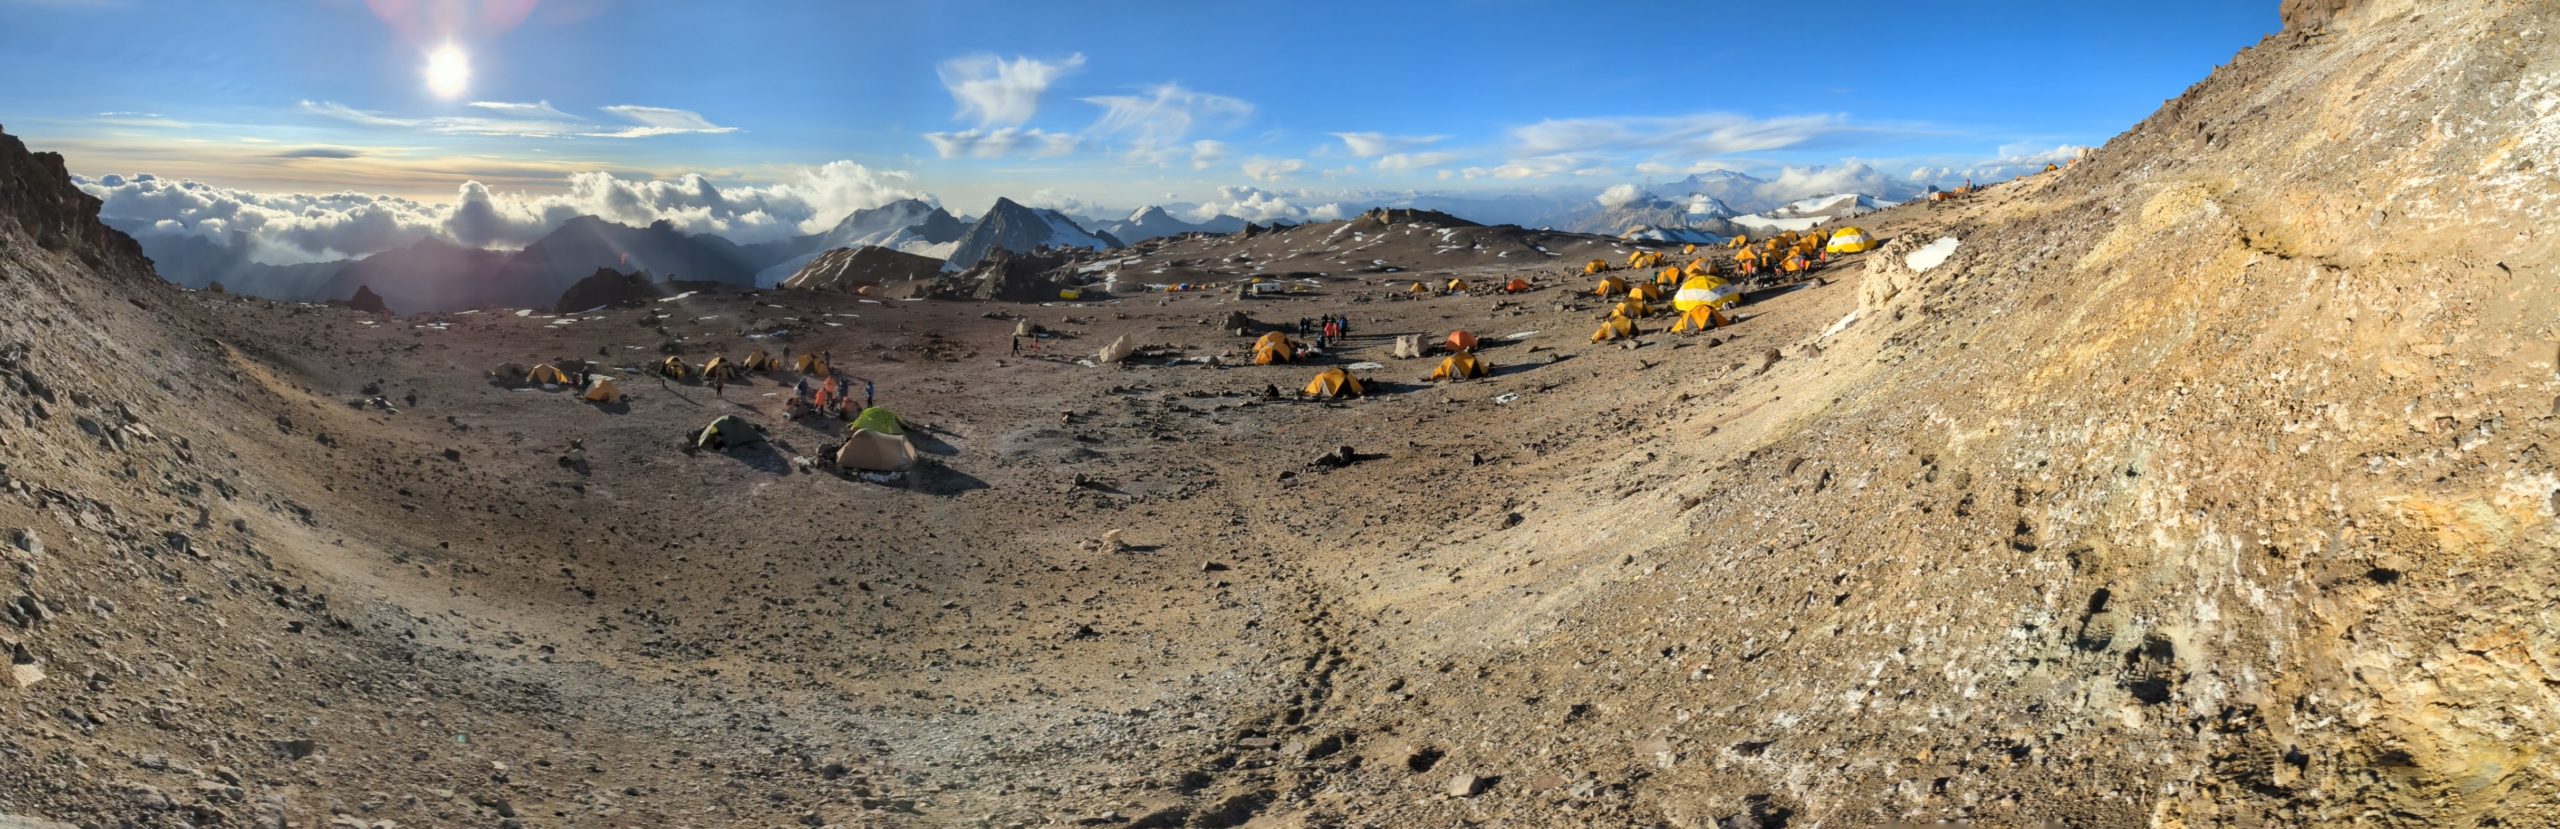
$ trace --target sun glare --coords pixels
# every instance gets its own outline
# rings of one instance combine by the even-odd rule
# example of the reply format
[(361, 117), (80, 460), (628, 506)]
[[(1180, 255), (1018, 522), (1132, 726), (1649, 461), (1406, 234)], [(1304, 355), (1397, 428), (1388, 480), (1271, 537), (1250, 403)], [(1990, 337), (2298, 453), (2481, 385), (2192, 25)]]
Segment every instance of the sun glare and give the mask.
[(469, 57), (457, 46), (449, 42), (438, 47), (428, 54), (424, 74), (429, 91), (440, 98), (455, 98), (466, 90), (470, 77)]

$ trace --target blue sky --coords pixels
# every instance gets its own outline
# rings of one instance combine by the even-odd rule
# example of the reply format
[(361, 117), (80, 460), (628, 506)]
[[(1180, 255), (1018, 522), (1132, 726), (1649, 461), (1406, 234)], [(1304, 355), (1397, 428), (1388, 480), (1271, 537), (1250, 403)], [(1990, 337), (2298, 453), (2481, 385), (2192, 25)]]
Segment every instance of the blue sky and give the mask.
[[(314, 2), (151, 2), (147, 0), (0, 0), (0, 75), (0, 123), (90, 175), (149, 173), (258, 192), (364, 192), (449, 203), (468, 179), (508, 199), (569, 192), (578, 172), (674, 182), (691, 172), (720, 187), (840, 187), (847, 204), (887, 193), (929, 193), (968, 213), (1000, 193), (1098, 209), (1266, 192), (1589, 190), (1724, 167), (1763, 176), (1858, 163), (1895, 178), (1990, 171), (2065, 147), (2102, 143), (2279, 26), (2273, 0), (2162, 2), (2135, 14), (2104, 4), (2001, 2), (1833, 2), (1814, 12), (1794, 3), (1517, 1), (1348, 3), (770, 1), (714, 4), (596, 0), (318, 0)], [(424, 77), (430, 51), (448, 42), (467, 56), (468, 84), (439, 96)], [(837, 182), (816, 171), (840, 161)]]

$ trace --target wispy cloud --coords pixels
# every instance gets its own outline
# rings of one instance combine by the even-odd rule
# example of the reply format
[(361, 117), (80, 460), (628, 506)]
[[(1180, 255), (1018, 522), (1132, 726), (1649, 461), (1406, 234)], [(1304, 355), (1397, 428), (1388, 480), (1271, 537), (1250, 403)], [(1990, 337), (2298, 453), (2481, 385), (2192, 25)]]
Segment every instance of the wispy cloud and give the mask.
[(940, 158), (1001, 158), (1021, 153), (1036, 158), (1056, 157), (1074, 152), (1082, 142), (1073, 134), (1054, 133), (1032, 128), (1004, 127), (990, 130), (972, 130), (927, 133), (923, 136), (934, 146)]
[(1731, 113), (1701, 113), (1680, 116), (1605, 118), (1552, 119), (1513, 129), (1508, 132), (1519, 156), (1543, 156), (1567, 153), (1650, 151), (1709, 156), (1788, 149), (1846, 135), (1892, 133), (1896, 130), (1851, 125), (1842, 115), (1813, 115), (1758, 119)]
[(492, 112), (505, 117), (528, 119), (545, 119), (559, 121), (573, 121), (584, 120), (555, 109), (548, 101), (539, 101), (531, 103), (509, 102), (475, 101), (468, 106)]
[(282, 159), (334, 159), (339, 160), (361, 158), (367, 154), (364, 150), (353, 148), (331, 147), (304, 147), (274, 153), (271, 157)]
[(738, 132), (736, 127), (716, 125), (694, 111), (658, 107), (631, 105), (606, 106), (600, 110), (632, 122), (631, 126), (614, 127), (598, 125), (561, 112), (547, 103), (474, 102), (475, 108), (500, 114), (496, 117), (463, 116), (401, 117), (353, 108), (336, 102), (303, 100), (299, 107), (307, 112), (363, 126), (387, 129), (415, 130), (454, 135), (533, 138), (643, 138), (685, 134), (721, 134)]
[(1416, 136), (1392, 136), (1377, 132), (1337, 132), (1330, 134), (1342, 141), (1355, 157), (1367, 158), (1430, 146), (1445, 140), (1448, 136), (1438, 135)]
[(1224, 142), (1203, 139), (1192, 143), (1191, 164), (1193, 170), (1207, 170), (1225, 161), (1229, 156), (1229, 147)]
[(1006, 60), (987, 53), (949, 59), (937, 67), (937, 75), (958, 106), (954, 119), (973, 119), (977, 128), (1017, 127), (1028, 122), (1037, 112), (1041, 98), (1056, 80), (1082, 67), (1086, 58), (1076, 53), (1061, 61), (1049, 62), (1027, 57)]
[(1145, 95), (1096, 96), (1080, 99), (1105, 110), (1087, 132), (1095, 135), (1122, 138), (1142, 152), (1175, 146), (1195, 130), (1203, 128), (1228, 129), (1240, 124), (1254, 113), (1254, 105), (1237, 98), (1189, 90), (1174, 84), (1162, 84), (1149, 89)]
[(639, 138), (686, 134), (722, 134), (738, 132), (737, 128), (713, 124), (697, 112), (663, 107), (632, 105), (602, 106), (601, 111), (625, 118), (640, 125), (619, 130), (590, 134), (596, 137), (623, 138)]
[(1459, 154), (1448, 152), (1426, 152), (1422, 153), (1392, 153), (1380, 156), (1375, 163), (1375, 168), (1381, 171), (1399, 172), (1421, 170), (1439, 166), (1457, 160)]

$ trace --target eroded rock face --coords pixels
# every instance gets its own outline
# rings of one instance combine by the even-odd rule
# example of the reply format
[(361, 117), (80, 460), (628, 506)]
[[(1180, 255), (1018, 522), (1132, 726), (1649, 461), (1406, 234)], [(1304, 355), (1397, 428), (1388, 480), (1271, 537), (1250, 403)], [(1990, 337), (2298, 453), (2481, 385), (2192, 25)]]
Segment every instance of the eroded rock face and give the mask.
[(2359, 5), (2358, 0), (2283, 0), (2279, 11), (2286, 29), (2318, 28), (2329, 24), (2346, 12)]

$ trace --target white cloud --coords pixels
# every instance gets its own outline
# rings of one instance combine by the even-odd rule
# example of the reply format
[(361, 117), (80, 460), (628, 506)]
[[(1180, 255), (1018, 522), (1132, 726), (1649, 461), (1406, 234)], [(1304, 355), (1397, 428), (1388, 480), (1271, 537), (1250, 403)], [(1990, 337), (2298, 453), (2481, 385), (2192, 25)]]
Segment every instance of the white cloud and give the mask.
[(1757, 195), (1768, 201), (1783, 202), (1816, 196), (1844, 193), (1884, 195), (1892, 184), (1890, 175), (1864, 161), (1850, 160), (1838, 165), (1802, 167), (1789, 166), (1781, 169), (1777, 175), (1755, 188)]
[(958, 106), (954, 119), (974, 119), (977, 129), (1023, 126), (1035, 115), (1046, 90), (1060, 78), (1082, 67), (1086, 58), (1079, 53), (1054, 63), (1022, 56), (1008, 61), (990, 54), (977, 54), (947, 60), (937, 67), (937, 75)]
[(606, 106), (600, 110), (635, 123), (631, 126), (617, 128), (597, 125), (555, 109), (547, 103), (473, 102), (472, 107), (497, 114), (493, 116), (445, 116), (422, 118), (406, 118), (353, 108), (335, 102), (303, 100), (299, 108), (310, 113), (368, 127), (426, 131), (447, 134), (531, 138), (643, 138), (682, 134), (720, 134), (737, 132), (738, 128), (716, 125), (694, 111), (635, 105)]
[(1601, 208), (1614, 210), (1647, 198), (1647, 194), (1635, 185), (1623, 183), (1606, 188), (1595, 200)]
[(512, 118), (533, 119), (546, 119), (556, 121), (570, 121), (583, 120), (556, 109), (547, 101), (539, 101), (531, 103), (477, 101), (469, 103), (469, 106)]
[(1488, 177), (1502, 179), (1525, 179), (1542, 178), (1568, 174), (1587, 169), (1592, 160), (1586, 157), (1570, 155), (1557, 155), (1516, 159), (1493, 168), (1475, 167), (1464, 168), (1461, 173), (1467, 180)]
[(1426, 152), (1422, 153), (1392, 153), (1377, 157), (1375, 168), (1382, 171), (1410, 171), (1426, 169), (1446, 164), (1457, 159), (1457, 154), (1448, 152)]
[(1367, 158), (1429, 146), (1444, 140), (1448, 137), (1441, 135), (1417, 136), (1391, 136), (1376, 132), (1337, 132), (1330, 134), (1343, 141), (1354, 157)]
[(1304, 169), (1308, 166), (1303, 160), (1293, 159), (1276, 159), (1260, 156), (1247, 158), (1241, 165), (1241, 171), (1250, 179), (1265, 182), (1276, 182)]
[(1188, 90), (1173, 84), (1162, 84), (1139, 96), (1097, 96), (1081, 99), (1105, 110), (1087, 132), (1128, 140), (1140, 152), (1175, 146), (1198, 128), (1229, 129), (1253, 115), (1254, 106), (1236, 98)]
[(1191, 165), (1193, 170), (1207, 170), (1225, 161), (1230, 156), (1230, 148), (1223, 142), (1205, 139), (1194, 142), (1192, 146)]
[(718, 233), (742, 244), (824, 231), (849, 212), (901, 198), (926, 198), (907, 173), (874, 170), (848, 160), (794, 170), (776, 184), (719, 186), (695, 173), (668, 179), (627, 179), (596, 171), (570, 175), (565, 191), (553, 193), (499, 192), (473, 180), (459, 184), (452, 203), (427, 203), (396, 197), (345, 192), (329, 194), (259, 193), (143, 174), (76, 179), (81, 188), (104, 202), (100, 213), (110, 224), (141, 234), (192, 234), (230, 243), (235, 232), (258, 261), (285, 263), (355, 257), (406, 245), (431, 236), (473, 246), (519, 247), (540, 238), (569, 218), (586, 214), (637, 227), (663, 220), (688, 233)]
[(639, 125), (608, 132), (592, 133), (592, 137), (636, 138), (695, 133), (706, 134), (734, 133), (738, 129), (713, 124), (698, 113), (692, 111), (659, 107), (632, 105), (615, 105), (600, 108), (605, 112), (619, 116), (634, 122)]
[(1849, 125), (1841, 115), (1816, 115), (1758, 119), (1731, 113), (1705, 113), (1680, 116), (1608, 118), (1554, 119), (1512, 129), (1509, 134), (1520, 156), (1541, 156), (1568, 153), (1647, 151), (1672, 152), (1700, 156), (1779, 150), (1804, 145), (1827, 137), (1876, 131)]
[(1300, 192), (1294, 196), (1250, 187), (1227, 186), (1219, 188), (1216, 198), (1187, 208), (1169, 208), (1169, 212), (1187, 221), (1203, 222), (1220, 215), (1227, 215), (1253, 222), (1264, 223), (1283, 220), (1295, 222), (1315, 222), (1339, 219), (1344, 215), (1345, 207), (1337, 202), (1308, 205), (1301, 203), (1308, 195)]
[(940, 158), (1000, 158), (1019, 153), (1036, 158), (1056, 157), (1074, 152), (1080, 145), (1080, 139), (1073, 134), (1053, 133), (1034, 128), (1003, 127), (992, 130), (970, 130), (928, 133), (924, 136), (935, 148)]
[(1077, 218), (1110, 216), (1116, 212), (1094, 203), (1055, 189), (1043, 188), (1034, 191), (1026, 197), (1020, 199), (1019, 203), (1029, 207), (1051, 209)]

